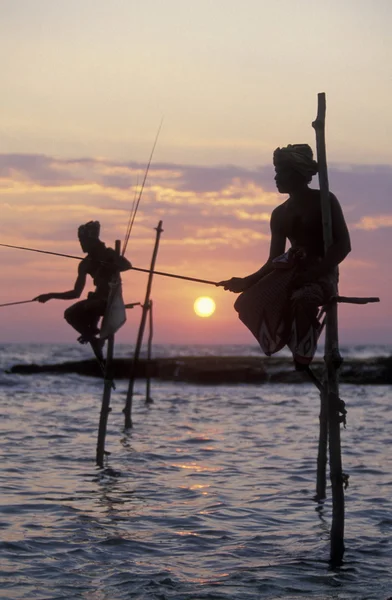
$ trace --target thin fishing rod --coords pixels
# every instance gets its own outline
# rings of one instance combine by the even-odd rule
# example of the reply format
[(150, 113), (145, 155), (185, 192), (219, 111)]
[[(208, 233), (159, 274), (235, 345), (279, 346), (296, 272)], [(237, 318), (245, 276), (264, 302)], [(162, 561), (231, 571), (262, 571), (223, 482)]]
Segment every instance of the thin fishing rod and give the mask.
[(152, 160), (152, 159), (158, 139), (163, 122), (163, 117), (162, 117), (155, 139), (149, 159), (142, 184), (139, 195), (132, 218), (127, 234), (126, 238), (124, 242), (124, 248), (123, 246), (122, 256), (124, 256), (127, 246), (131, 232), (132, 228), (136, 215), (140, 201), (144, 188), (147, 177)]
[(130, 212), (124, 240), (124, 247), (126, 247), (131, 232), (132, 226), (133, 218), (135, 207), (137, 196), (137, 192), (139, 181), (139, 177), (137, 176), (136, 184), (134, 194), (132, 205)]
[(156, 275), (159, 275), (167, 277), (175, 278), (201, 283), (208, 284), (216, 286), (218, 285), (218, 282), (191, 277), (174, 274), (169, 273), (165, 272), (155, 271), (151, 271), (148, 269), (139, 268), (135, 267), (132, 266), (132, 270), (148, 273), (152, 273)]
[(2, 304), (0, 304), (0, 307), (4, 307), (9, 306), (22, 304), (34, 302), (36, 301), (36, 299), (32, 299), (32, 300), (21, 301), (13, 302)]
[[(139, 268), (132, 266), (131, 269), (137, 271), (148, 273), (152, 272), (154, 274), (174, 278), (208, 284), (217, 286), (218, 282), (191, 277), (174, 274), (165, 272), (155, 271), (150, 271), (149, 269)], [(79, 260), (81, 261), (85, 259), (82, 257), (60, 253), (47, 251), (36, 249), (5, 244), (0, 244), (0, 246), (5, 247), (24, 250), (52, 255)], [(104, 260), (99, 262), (105, 262)]]
[(75, 259), (78, 260), (83, 260), (83, 258), (78, 256), (71, 255), (49, 251), (47, 251), (31, 248), (17, 246), (13, 245), (5, 244), (0, 243), (0, 246), (5, 247), (24, 250), (29, 251), (41, 253), (58, 256)]

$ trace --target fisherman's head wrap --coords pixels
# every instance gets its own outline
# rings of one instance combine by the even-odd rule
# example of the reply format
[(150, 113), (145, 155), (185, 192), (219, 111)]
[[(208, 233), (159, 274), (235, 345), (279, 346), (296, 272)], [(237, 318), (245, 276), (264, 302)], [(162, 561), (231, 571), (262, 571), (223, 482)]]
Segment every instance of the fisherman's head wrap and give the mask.
[(289, 169), (296, 171), (305, 177), (309, 181), (318, 171), (318, 167), (317, 163), (313, 158), (313, 154), (312, 150), (308, 144), (290, 144), (287, 146), (282, 148), (278, 148), (274, 151), (273, 158), (273, 163), (276, 170)]
[(95, 239), (99, 239), (100, 229), (100, 223), (97, 221), (92, 221), (80, 226), (78, 229), (78, 234), (79, 240)]

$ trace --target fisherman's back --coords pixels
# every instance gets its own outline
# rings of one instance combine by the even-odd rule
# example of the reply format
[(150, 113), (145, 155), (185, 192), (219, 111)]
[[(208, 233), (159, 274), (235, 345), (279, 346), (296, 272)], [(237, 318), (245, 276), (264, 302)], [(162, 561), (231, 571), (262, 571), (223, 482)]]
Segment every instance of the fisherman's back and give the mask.
[(85, 258), (83, 260), (81, 265), (86, 274), (90, 275), (96, 288), (93, 293), (94, 297), (98, 297), (106, 300), (109, 294), (110, 288), (109, 284), (113, 276), (118, 270), (116, 263), (116, 252), (111, 248), (104, 245), (100, 248), (99, 253), (95, 253), (93, 257), (89, 255)]
[(308, 257), (322, 257), (324, 252), (323, 243), (322, 216), (320, 194), (319, 190), (309, 189), (309, 193), (304, 194), (303, 198), (293, 200), (290, 198), (275, 209), (278, 217), (282, 233), (290, 242), (291, 246), (295, 248), (299, 247), (305, 249)]

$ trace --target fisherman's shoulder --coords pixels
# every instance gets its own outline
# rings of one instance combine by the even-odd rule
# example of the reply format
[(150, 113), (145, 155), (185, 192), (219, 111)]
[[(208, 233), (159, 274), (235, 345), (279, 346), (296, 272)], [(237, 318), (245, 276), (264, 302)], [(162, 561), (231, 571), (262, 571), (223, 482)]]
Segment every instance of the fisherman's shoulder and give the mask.
[[(317, 199), (321, 199), (321, 193), (320, 189), (309, 188), (308, 191), (313, 197)], [(329, 191), (329, 198), (331, 202), (338, 202), (338, 200), (336, 196), (333, 192)]]
[(285, 215), (287, 206), (288, 204), (288, 200), (286, 200), (286, 201), (274, 208), (271, 214), (271, 219), (278, 220), (283, 219)]
[(113, 262), (115, 261), (117, 257), (117, 253), (116, 252), (113, 248), (105, 246), (104, 252), (105, 256), (105, 260), (109, 262)]
[(84, 274), (88, 273), (90, 268), (91, 268), (91, 262), (92, 264), (91, 258), (88, 257), (90, 256), (87, 256), (81, 260), (78, 267), (78, 273), (80, 274)]

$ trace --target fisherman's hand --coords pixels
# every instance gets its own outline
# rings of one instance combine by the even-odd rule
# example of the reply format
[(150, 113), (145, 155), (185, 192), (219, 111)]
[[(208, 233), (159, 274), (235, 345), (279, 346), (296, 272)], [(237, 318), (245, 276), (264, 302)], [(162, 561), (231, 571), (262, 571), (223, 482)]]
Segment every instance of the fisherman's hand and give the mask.
[(223, 286), (225, 290), (228, 290), (235, 293), (239, 293), (245, 291), (249, 287), (249, 283), (246, 278), (232, 277), (231, 279), (218, 282), (216, 286)]
[(42, 294), (34, 298), (33, 300), (41, 303), (45, 303), (50, 300), (53, 299), (53, 295), (50, 293), (46, 293), (48, 294)]

